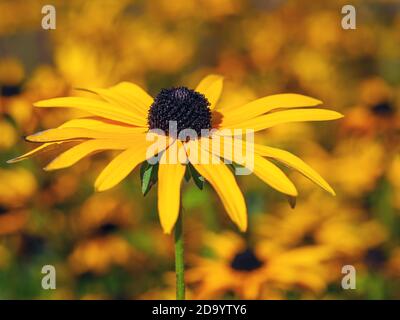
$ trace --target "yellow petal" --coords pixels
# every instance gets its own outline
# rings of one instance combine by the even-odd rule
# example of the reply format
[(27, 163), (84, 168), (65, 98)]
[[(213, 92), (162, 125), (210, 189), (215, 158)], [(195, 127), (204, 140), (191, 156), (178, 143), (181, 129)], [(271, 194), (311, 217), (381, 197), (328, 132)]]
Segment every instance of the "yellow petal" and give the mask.
[(143, 127), (147, 126), (147, 121), (143, 117), (139, 117), (133, 112), (127, 110), (117, 105), (111, 104), (107, 102), (95, 99), (78, 97), (66, 97), (62, 98), (57, 98), (46, 100), (40, 101), (34, 104), (37, 107), (62, 107), (75, 108), (89, 113), (95, 115), (105, 118), (130, 124)]
[(252, 119), (241, 122), (233, 126), (227, 124), (226, 128), (232, 128), (251, 129), (255, 131), (259, 131), (281, 124), (293, 122), (314, 121), (318, 121), (333, 120), (338, 119), (343, 117), (343, 115), (335, 111), (323, 109), (318, 109), (310, 108), (308, 109), (298, 109), (279, 111), (264, 115), (256, 117)]
[(60, 143), (45, 143), (40, 146), (34, 149), (33, 149), (26, 153), (22, 155), (12, 159), (8, 160), (7, 163), (15, 163), (24, 160), (33, 156), (36, 154), (48, 151), (50, 149), (52, 149)]
[(121, 181), (140, 163), (145, 160), (145, 154), (146, 156), (145, 148), (131, 148), (124, 151), (112, 160), (108, 165), (101, 173), (97, 179), (95, 183), (95, 189), (98, 191), (104, 191), (113, 187)]
[(253, 146), (255, 152), (262, 156), (273, 158), (298, 171), (315, 183), (325, 190), (334, 195), (336, 195), (334, 191), (326, 181), (313, 169), (302, 160), (298, 157), (287, 151), (279, 149), (261, 145), (256, 145)]
[(173, 228), (179, 215), (181, 182), (185, 172), (186, 166), (180, 163), (172, 164), (167, 162), (166, 157), (168, 152), (164, 152), (161, 158), (158, 171), (158, 210), (161, 224), (165, 233), (169, 234)]
[[(194, 156), (189, 153), (188, 158), (200, 175), (204, 177), (213, 187), (222, 201), (223, 204), (229, 216), (235, 224), (236, 223), (241, 231), (245, 231), (247, 228), (247, 211), (243, 195), (238, 186), (234, 176), (224, 163), (217, 164), (218, 161), (216, 160), (214, 155), (210, 154), (210, 164), (197, 163), (197, 157), (192, 162), (191, 157)], [(194, 150), (201, 147), (192, 146), (190, 146), (190, 150)]]
[(271, 162), (256, 154), (254, 156), (254, 174), (266, 183), (278, 191), (291, 196), (297, 196), (297, 191), (293, 183), (289, 179), (283, 172), (283, 171)]
[[(38, 153), (44, 152), (50, 149), (54, 149), (61, 144), (73, 140), (81, 140), (89, 138), (115, 138), (115, 136), (106, 133), (115, 133), (119, 138), (126, 139), (133, 134), (146, 132), (147, 128), (135, 127), (121, 123), (117, 123), (113, 121), (102, 118), (90, 117), (88, 118), (79, 118), (70, 120), (55, 129), (49, 129), (52, 131), (47, 131), (29, 136), (25, 139), (35, 142), (46, 141), (58, 140), (54, 142), (48, 142), (22, 155), (7, 161), (9, 163), (21, 161)], [(84, 137), (75, 138), (77, 134), (80, 137), (83, 133), (81, 130), (78, 134), (77, 128), (91, 129), (97, 132), (89, 131), (85, 131)], [(64, 129), (69, 127), (68, 131), (59, 131), (60, 128)], [(103, 133), (98, 133), (97, 131), (101, 131)], [(57, 141), (61, 139), (65, 140)]]
[[(253, 169), (253, 173), (265, 182), (275, 189), (283, 193), (293, 196), (297, 196), (297, 190), (293, 184), (283, 172), (283, 171), (271, 162), (252, 152), (249, 156), (237, 151), (241, 149), (246, 150), (246, 143), (240, 139), (235, 139), (232, 137), (215, 137), (215, 136), (210, 139), (203, 138), (199, 141), (205, 142), (200, 145), (206, 150), (210, 151), (217, 156), (242, 165), (249, 169)], [(232, 138), (227, 140), (224, 138)], [(253, 160), (248, 158), (253, 157)], [(253, 164), (249, 163), (253, 161)]]
[(54, 170), (64, 168), (71, 166), (76, 163), (80, 160), (87, 156), (96, 151), (107, 150), (121, 150), (126, 149), (131, 144), (124, 140), (123, 141), (113, 140), (90, 140), (80, 143), (79, 145), (75, 146), (64, 152), (58, 156), (45, 167), (45, 170)]
[(223, 87), (223, 77), (219, 75), (209, 75), (204, 78), (201, 81), (198, 85), (195, 90), (205, 95), (207, 99), (210, 103), (210, 110), (214, 109), (221, 95)]
[(310, 107), (318, 105), (322, 103), (321, 101), (310, 97), (298, 94), (277, 94), (258, 99), (236, 108), (225, 108), (219, 110), (223, 115), (221, 126), (236, 124), (263, 114), (276, 109), (285, 108), (285, 109), (292, 108)]
[(146, 128), (133, 126), (119, 122), (115, 122), (115, 121), (97, 117), (86, 117), (84, 118), (78, 118), (70, 120), (62, 124), (57, 128), (81, 128), (90, 129), (103, 132), (112, 133), (130, 134), (133, 133), (144, 132), (148, 130)]
[[(150, 158), (164, 149), (169, 145), (165, 145), (160, 141), (156, 141), (157, 148), (153, 148), (149, 153), (149, 147), (155, 144), (146, 140), (146, 135), (141, 135), (143, 136), (131, 140), (134, 146), (124, 151), (112, 160), (100, 174), (96, 180), (95, 185), (95, 189), (98, 191), (103, 191), (111, 188), (118, 184), (122, 180), (140, 163)], [(168, 143), (170, 141), (164, 139), (164, 142)]]
[(131, 128), (131, 133), (125, 133), (121, 132), (117, 133), (103, 132), (90, 129), (82, 128), (58, 128), (45, 130), (26, 137), (26, 140), (32, 142), (51, 142), (84, 139), (129, 139), (138, 135), (142, 135), (146, 129), (142, 128)]
[(110, 103), (120, 105), (128, 110), (133, 111), (139, 116), (146, 119), (149, 108), (153, 102), (153, 98), (144, 90), (137, 85), (127, 82), (122, 82), (118, 84), (107, 89), (97, 88), (90, 88), (86, 90), (93, 92), (97, 94)]

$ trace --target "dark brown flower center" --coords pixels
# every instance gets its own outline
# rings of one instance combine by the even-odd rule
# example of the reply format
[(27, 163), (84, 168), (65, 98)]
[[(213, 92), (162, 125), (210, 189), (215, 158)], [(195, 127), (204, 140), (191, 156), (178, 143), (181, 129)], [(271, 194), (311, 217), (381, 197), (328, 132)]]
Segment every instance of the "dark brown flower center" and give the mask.
[(372, 113), (377, 116), (384, 117), (390, 117), (394, 115), (395, 113), (395, 109), (391, 103), (387, 101), (383, 101), (372, 106), (371, 109)]
[(259, 268), (263, 265), (263, 262), (259, 260), (253, 251), (253, 250), (249, 249), (245, 249), (245, 250), (240, 252), (235, 255), (231, 263), (231, 268), (236, 270), (239, 271), (251, 271), (255, 270)]
[(210, 104), (204, 95), (191, 89), (184, 87), (177, 87), (179, 88), (162, 89), (155, 99), (149, 110), (148, 117), (148, 124), (150, 129), (162, 129), (166, 134), (170, 133), (170, 121), (176, 121), (177, 134), (186, 129), (193, 129), (200, 137), (202, 129), (211, 129), (211, 117)]

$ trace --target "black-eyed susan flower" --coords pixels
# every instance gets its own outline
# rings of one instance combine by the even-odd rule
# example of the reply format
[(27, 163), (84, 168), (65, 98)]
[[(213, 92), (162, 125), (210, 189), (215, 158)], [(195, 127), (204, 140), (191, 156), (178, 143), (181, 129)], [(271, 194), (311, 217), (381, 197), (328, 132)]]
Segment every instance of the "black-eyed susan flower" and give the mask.
[(0, 99), (19, 95), (21, 92), (21, 87), (25, 76), (25, 72), (23, 66), (19, 60), (14, 58), (8, 57), (9, 58), (4, 58), (0, 60)]
[(329, 249), (322, 246), (305, 246), (289, 249), (284, 249), (272, 241), (259, 240), (254, 247), (247, 246), (244, 240), (234, 233), (227, 232), (219, 234), (208, 234), (205, 238), (210, 254), (206, 256), (192, 256), (192, 267), (188, 269), (186, 274), (188, 283), (194, 284), (194, 299), (209, 299), (222, 298), (229, 294), (234, 293), (235, 297), (243, 299), (258, 299), (266, 288), (284, 292), (300, 287), (315, 293), (320, 292), (325, 288), (328, 279), (324, 265), (330, 258), (332, 253)]
[(78, 274), (89, 272), (93, 272), (95, 274), (104, 274), (114, 265), (128, 268), (134, 265), (140, 265), (143, 261), (143, 256), (130, 245), (128, 241), (117, 235), (110, 234), (105, 236), (99, 236), (86, 239), (77, 244), (69, 257), (68, 261), (73, 271)]
[[(180, 188), (188, 162), (193, 177), (201, 176), (211, 184), (220, 197), (229, 216), (243, 232), (247, 227), (247, 218), (245, 201), (232, 172), (225, 163), (218, 161), (222, 158), (246, 166), (227, 152), (226, 147), (221, 141), (221, 136), (229, 136), (243, 147), (250, 144), (254, 151), (254, 165), (252, 169), (255, 175), (275, 189), (291, 197), (297, 197), (297, 189), (280, 168), (273, 163), (271, 158), (297, 170), (333, 195), (333, 190), (323, 178), (299, 158), (289, 152), (275, 148), (249, 143), (236, 136), (235, 130), (261, 131), (280, 124), (294, 122), (331, 120), (341, 118), (341, 114), (334, 111), (312, 107), (322, 104), (320, 100), (297, 94), (280, 94), (264, 97), (240, 106), (219, 108), (217, 104), (221, 94), (223, 85), (223, 78), (218, 75), (209, 75), (202, 80), (194, 90), (184, 87), (163, 89), (154, 99), (140, 87), (132, 83), (124, 82), (107, 89), (92, 88), (86, 89), (96, 94), (94, 98), (80, 97), (55, 98), (38, 102), (34, 105), (41, 108), (54, 107), (70, 107), (89, 113), (93, 116), (70, 120), (58, 127), (31, 135), (26, 138), (29, 142), (44, 143), (37, 148), (9, 162), (16, 162), (48, 149), (74, 140), (77, 144), (57, 157), (46, 166), (44, 170), (54, 170), (68, 167), (94, 152), (109, 150), (118, 150), (122, 151), (106, 167), (97, 178), (95, 185), (96, 191), (102, 191), (112, 188), (122, 180), (139, 164), (158, 155), (158, 206), (161, 225), (166, 233), (171, 233), (179, 214), (180, 200)], [(186, 136), (183, 140), (179, 134), (188, 129), (198, 135), (194, 138)], [(172, 161), (170, 151), (175, 148), (179, 157), (178, 161)], [(207, 156), (207, 161), (200, 160), (195, 150)], [(171, 132), (171, 121), (176, 122), (175, 135)]]
[(0, 185), (0, 206), (4, 207), (13, 208), (20, 208), (31, 200), (37, 190), (37, 182), (33, 174), (29, 171), (23, 168), (15, 168), (10, 170), (0, 169), (0, 179), (2, 182)]
[(33, 175), (25, 169), (21, 168), (16, 168), (18, 169), (8, 170), (0, 169), (0, 179), (2, 182), (0, 186), (0, 236), (22, 233), (24, 231), (31, 216), (29, 209), (28, 211), (29, 204), (37, 190), (37, 183)]
[[(268, 214), (258, 215), (255, 225), (254, 232), (261, 238), (275, 243), (286, 248), (292, 248), (311, 244), (316, 245), (323, 246), (330, 249), (333, 254), (331, 258), (342, 259), (343, 264), (350, 263), (357, 257), (361, 257), (370, 250), (380, 246), (387, 238), (387, 232), (381, 223), (374, 219), (366, 219), (364, 210), (353, 204), (346, 203), (342, 200), (338, 199), (333, 200), (325, 195), (312, 192), (305, 200), (296, 207), (296, 212), (292, 211), (285, 206), (279, 206), (274, 210), (277, 214)], [(335, 271), (340, 276), (342, 275), (337, 270)], [(370, 236), (372, 233), (374, 237)]]

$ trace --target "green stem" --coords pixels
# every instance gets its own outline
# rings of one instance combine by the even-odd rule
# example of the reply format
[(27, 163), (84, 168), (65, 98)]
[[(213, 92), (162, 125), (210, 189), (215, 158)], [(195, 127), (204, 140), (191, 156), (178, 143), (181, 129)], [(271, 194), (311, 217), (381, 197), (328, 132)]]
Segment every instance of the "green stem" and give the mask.
[(176, 283), (176, 300), (185, 300), (185, 293), (184, 270), (184, 250), (183, 233), (182, 210), (180, 210), (177, 222), (176, 223), (174, 232), (175, 242), (175, 261)]

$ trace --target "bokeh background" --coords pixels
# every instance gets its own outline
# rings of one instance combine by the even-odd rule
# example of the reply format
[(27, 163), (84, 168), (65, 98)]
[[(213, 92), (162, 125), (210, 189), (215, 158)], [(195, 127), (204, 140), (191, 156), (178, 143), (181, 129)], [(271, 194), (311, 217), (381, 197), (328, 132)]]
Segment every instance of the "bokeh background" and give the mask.
[[(35, 110), (31, 103), (46, 98), (80, 94), (73, 88), (110, 86), (120, 81), (133, 81), (155, 94), (162, 88), (177, 85), (193, 86), (207, 73), (219, 73), (227, 77), (221, 104), (237, 105), (268, 94), (294, 92), (309, 95), (324, 101), (324, 105), (345, 114), (345, 119), (329, 123), (296, 123), (274, 127), (256, 137), (269, 145), (282, 147), (302, 157), (328, 180), (337, 192), (336, 198), (328, 195), (297, 173), (288, 173), (300, 190), (296, 208), (291, 209), (285, 198), (252, 176), (238, 178), (248, 206), (250, 227), (246, 234), (240, 234), (229, 220), (214, 192), (207, 186), (201, 191), (192, 183), (185, 183), (183, 195), (188, 292), (188, 298), (264, 299), (400, 299), (400, 159), (399, 155), (400, 99), (400, 6), (398, 1), (350, 1), (357, 9), (357, 30), (343, 30), (341, 8), (349, 1), (231, 0), (156, 0), (40, 1), (0, 0), (0, 299), (174, 299), (173, 238), (162, 233), (157, 216), (155, 187), (143, 198), (137, 170), (119, 186), (105, 193), (94, 193), (94, 178), (110, 159), (111, 154), (97, 154), (68, 169), (49, 173), (40, 169), (55, 155), (51, 153), (10, 166), (5, 161), (33, 148), (22, 137), (38, 130), (56, 126), (77, 114), (69, 110)], [(41, 289), (42, 265), (53, 264), (57, 271), (57, 290)], [(57, 30), (43, 30), (41, 9), (46, 3), (56, 6)], [(341, 288), (342, 266), (352, 264), (357, 270), (356, 291)]]

